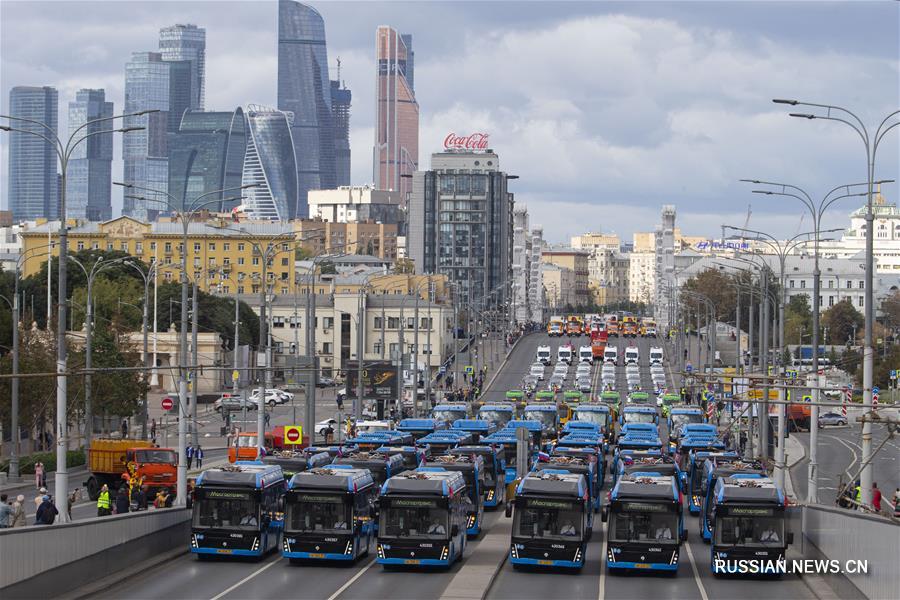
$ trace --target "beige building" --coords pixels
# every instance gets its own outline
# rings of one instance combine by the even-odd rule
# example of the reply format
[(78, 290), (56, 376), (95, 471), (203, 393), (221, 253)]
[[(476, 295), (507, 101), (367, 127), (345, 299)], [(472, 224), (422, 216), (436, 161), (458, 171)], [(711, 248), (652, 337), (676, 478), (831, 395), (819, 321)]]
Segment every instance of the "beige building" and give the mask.
[(589, 232), (578, 236), (572, 236), (570, 240), (572, 248), (577, 249), (592, 251), (600, 249), (619, 250), (620, 246), (620, 239), (618, 234), (612, 233), (605, 234)]
[(313, 255), (344, 251), (349, 253), (369, 255), (387, 259), (397, 259), (397, 225), (393, 223), (382, 223), (372, 221), (349, 223), (314, 220), (292, 221), (297, 239), (302, 241), (301, 246)]
[(627, 255), (621, 254), (618, 250), (604, 249), (597, 249), (592, 254), (589, 260), (589, 278), (591, 289), (595, 302), (599, 305), (611, 304), (624, 301), (629, 299), (629, 272), (630, 262)]
[(575, 285), (575, 272), (571, 269), (546, 262), (541, 264), (541, 275), (545, 299), (548, 309), (553, 313), (566, 307), (576, 305)]
[(650, 303), (655, 296), (656, 264), (656, 257), (655, 252), (633, 252), (628, 255), (629, 263), (629, 300), (636, 302)]
[[(574, 276), (572, 306), (586, 306), (590, 301), (590, 295), (588, 283), (589, 277), (589, 268), (588, 261), (590, 255), (589, 251), (570, 248), (543, 249), (541, 260), (547, 264), (551, 264), (571, 270)], [(546, 289), (547, 285), (546, 279), (544, 283)]]

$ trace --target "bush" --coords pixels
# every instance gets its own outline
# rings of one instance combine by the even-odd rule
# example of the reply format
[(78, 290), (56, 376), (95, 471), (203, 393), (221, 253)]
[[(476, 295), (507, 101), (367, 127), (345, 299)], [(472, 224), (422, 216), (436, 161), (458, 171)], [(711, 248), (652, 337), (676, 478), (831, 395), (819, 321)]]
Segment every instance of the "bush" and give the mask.
[[(45, 472), (56, 471), (56, 452), (42, 452), (19, 457), (19, 469), (21, 475), (34, 474), (34, 467), (35, 463), (40, 462), (44, 463)], [(69, 450), (67, 453), (67, 467), (79, 466), (85, 464), (85, 452), (81, 449), (76, 450)], [(0, 462), (0, 471), (9, 473), (9, 459), (7, 458)]]

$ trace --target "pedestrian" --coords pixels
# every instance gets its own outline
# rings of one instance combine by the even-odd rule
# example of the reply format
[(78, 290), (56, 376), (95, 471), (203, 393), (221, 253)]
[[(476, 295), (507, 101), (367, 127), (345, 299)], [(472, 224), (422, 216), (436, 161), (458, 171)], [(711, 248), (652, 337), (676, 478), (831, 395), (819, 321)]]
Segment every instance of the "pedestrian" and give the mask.
[(324, 430), (324, 434), (326, 446), (332, 444), (334, 431), (331, 425), (329, 423)]
[(100, 517), (111, 515), (111, 501), (108, 486), (109, 485), (105, 484), (102, 487), (97, 499), (97, 516)]
[(723, 443), (725, 444), (726, 448), (731, 448), (731, 438), (732, 438), (730, 430), (726, 430), (726, 431), (723, 436)]
[(171, 507), (171, 497), (168, 488), (162, 488), (157, 494), (154, 503), (154, 507), (158, 509), (164, 508)]
[(129, 512), (130, 508), (130, 500), (125, 486), (123, 485), (118, 490), (115, 501), (115, 514), (124, 514)]
[(856, 508), (859, 509), (861, 505), (861, 483), (858, 479), (855, 484), (854, 491), (854, 499), (856, 504)]
[(270, 413), (268, 412), (264, 412), (264, 421), (266, 428), (268, 428), (270, 423)]
[(893, 497), (893, 513), (894, 517), (900, 517), (900, 486), (895, 491)]
[(202, 463), (204, 455), (201, 445), (198, 442), (198, 445), (194, 452), (194, 455), (196, 459), (198, 469), (202, 469)]
[(156, 419), (154, 418), (151, 423), (150, 430), (150, 437), (155, 440), (157, 427)]
[(194, 454), (194, 449), (189, 443), (185, 450), (187, 468), (189, 471), (192, 467), (192, 465)]
[(10, 518), (10, 528), (22, 527), (26, 527), (26, 517), (24, 505), (25, 499), (25, 495), (19, 494), (12, 506), (12, 512)]
[(336, 404), (339, 411), (343, 410), (344, 394), (340, 392), (339, 391), (336, 395)]
[(875, 512), (879, 514), (881, 513), (882, 505), (882, 494), (880, 490), (877, 485), (877, 482), (873, 482), (872, 487), (872, 506)]
[(10, 518), (12, 514), (12, 505), (8, 502), (8, 498), (7, 494), (0, 494), (0, 528), (6, 528), (10, 527)]
[(34, 466), (35, 482), (35, 487), (39, 489), (40, 488), (45, 486), (45, 474), (43, 462), (37, 461)]
[(744, 454), (747, 441), (747, 436), (745, 432), (741, 430), (739, 438), (740, 451), (742, 455)]
[(72, 519), (72, 507), (81, 497), (81, 488), (75, 488), (72, 493), (68, 495), (67, 500), (67, 512), (70, 522)]
[(138, 488), (136, 495), (135, 501), (136, 505), (136, 509), (140, 511), (144, 511), (148, 509), (148, 485), (143, 485)]
[(53, 504), (49, 495), (42, 496), (42, 501), (35, 514), (35, 525), (51, 525), (53, 524), (58, 513), (57, 509)]
[(128, 437), (129, 427), (129, 426), (127, 418), (123, 418), (122, 424), (121, 427), (122, 433), (122, 437), (123, 439)]
[(35, 505), (35, 509), (37, 509), (43, 501), (43, 496), (48, 495), (48, 490), (44, 487), (39, 488), (38, 494), (34, 500)]

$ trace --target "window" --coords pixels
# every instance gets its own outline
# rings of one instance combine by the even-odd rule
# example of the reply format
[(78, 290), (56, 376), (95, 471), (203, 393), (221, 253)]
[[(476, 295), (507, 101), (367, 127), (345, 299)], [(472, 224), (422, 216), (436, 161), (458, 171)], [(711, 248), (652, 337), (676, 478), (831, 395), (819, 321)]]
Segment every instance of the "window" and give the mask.
[(224, 243), (223, 244), (223, 251), (227, 252), (230, 251), (230, 243), (226, 243), (228, 242)]
[(279, 341), (275, 341), (273, 351), (276, 353), (283, 353), (283, 342)]
[(860, 295), (858, 299), (858, 306), (863, 307), (864, 303), (864, 296), (862, 295)]
[(171, 253), (172, 251), (172, 246), (171, 242), (166, 242), (164, 248), (165, 252), (167, 253)]
[(127, 253), (128, 251), (128, 243), (126, 242), (121, 242), (120, 245), (120, 250)]
[(211, 251), (215, 251), (216, 249), (216, 244), (214, 243), (209, 243), (208, 246), (208, 250)]
[(384, 324), (384, 321), (382, 317), (376, 316), (374, 319), (374, 325), (373, 325), (375, 329), (379, 329), (383, 328)]
[(260, 289), (260, 287), (258, 284), (254, 284), (251, 288), (252, 291), (250, 292), (253, 294), (258, 294)]
[(171, 281), (172, 279), (172, 275), (171, 271), (165, 271), (164, 274), (164, 280), (167, 281)]
[(254, 256), (252, 259), (252, 265), (255, 266), (259, 266), (260, 263), (259, 258), (258, 256)]
[(287, 281), (288, 279), (288, 273), (286, 272), (282, 272), (280, 275), (280, 279), (283, 281)]
[(864, 289), (865, 285), (865, 284), (864, 280), (860, 280), (858, 283), (858, 288), (860, 289)]
[(114, 244), (112, 242), (108, 242), (106, 245), (107, 252), (108, 251), (112, 252), (114, 248)]
[(194, 251), (195, 253), (199, 253), (201, 250), (201, 245), (198, 241), (198, 243), (194, 243)]
[(391, 357), (395, 357), (398, 355), (399, 351), (399, 344), (397, 343), (390, 343), (389, 346), (389, 354)]
[(224, 285), (223, 287), (222, 285), (222, 293), (225, 294), (229, 294), (230, 292), (230, 288), (228, 285)]
[(238, 286), (237, 291), (238, 294), (244, 294), (245, 292), (244, 286)]
[(426, 343), (427, 344), (423, 344), (423, 354), (431, 355), (431, 345)]
[(834, 306), (834, 296), (830, 295), (829, 294), (829, 299), (828, 306), (830, 307)]
[(846, 288), (848, 289), (852, 289), (852, 282), (851, 280), (847, 280), (846, 283)]
[(184, 253), (184, 245), (183, 243), (179, 243), (178, 245), (178, 249), (179, 253)]
[(84, 243), (83, 241), (79, 241), (78, 243), (77, 241), (77, 250), (80, 250), (78, 251), (84, 250)]
[(430, 329), (433, 327), (432, 318), (424, 317), (420, 319), (420, 328), (423, 329)]
[(238, 257), (238, 265), (243, 265), (245, 264), (245, 260), (244, 257)]
[(289, 262), (288, 263), (289, 259), (287, 257), (283, 257), (281, 260), (281, 265), (284, 266), (288, 266)]
[(801, 284), (800, 287), (804, 289), (806, 288), (806, 282), (805, 280), (801, 280), (800, 283)]
[(292, 316), (289, 320), (289, 327), (293, 329), (294, 328), (299, 328), (300, 326), (300, 318), (297, 316)]
[(415, 317), (407, 317), (407, 323), (406, 327), (409, 329), (415, 329)]
[(793, 280), (790, 280), (789, 287), (791, 288), (795, 288), (795, 280), (791, 279)]
[(230, 258), (226, 257), (224, 257), (223, 260), (223, 265), (230, 265)]
[(828, 288), (831, 289), (834, 287), (834, 282), (833, 280), (829, 280), (828, 283)]
[(155, 251), (157, 249), (157, 245), (156, 242), (151, 242), (150, 245), (150, 249), (151, 251)]
[(322, 353), (328, 355), (328, 354), (332, 354), (332, 343), (330, 342), (324, 342), (322, 345)]
[(214, 257), (210, 257), (208, 260), (208, 265), (211, 266), (211, 267), (216, 265), (216, 260)]
[(334, 318), (332, 317), (324, 317), (323, 322), (323, 328), (326, 329), (330, 329), (334, 327)]
[[(135, 246), (137, 255), (138, 254), (142, 254), (143, 252), (143, 243), (141, 242), (136, 242)], [(155, 244), (151, 244), (151, 247), (152, 245), (155, 250)]]
[(373, 352), (380, 355), (382, 352), (382, 345), (380, 340), (378, 340), (374, 342), (373, 348)]
[(276, 316), (274, 317), (273, 318), (273, 328), (284, 328), (285, 324), (285, 318), (280, 316)]
[(237, 249), (239, 252), (243, 252), (245, 249), (245, 244), (243, 243), (238, 243), (237, 248)]
[(399, 327), (400, 321), (398, 317), (388, 317), (388, 329), (399, 329)]

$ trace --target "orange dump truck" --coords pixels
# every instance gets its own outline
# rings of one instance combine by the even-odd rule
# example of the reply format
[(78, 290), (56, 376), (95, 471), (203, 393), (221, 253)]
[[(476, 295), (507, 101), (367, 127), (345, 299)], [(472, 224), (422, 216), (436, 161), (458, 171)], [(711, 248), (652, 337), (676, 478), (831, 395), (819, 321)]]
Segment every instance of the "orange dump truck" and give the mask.
[(112, 493), (116, 490), (131, 476), (135, 477), (149, 488), (150, 497), (161, 488), (166, 487), (174, 494), (177, 481), (177, 454), (173, 449), (152, 447), (151, 442), (143, 440), (115, 439), (105, 439), (101, 438), (92, 440), (88, 453), (88, 468), (91, 476), (84, 483), (90, 500), (96, 500), (103, 484), (107, 485)]

